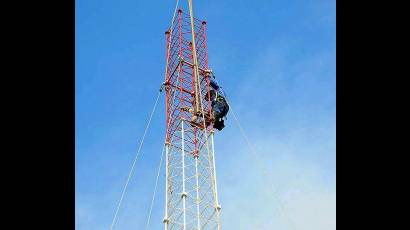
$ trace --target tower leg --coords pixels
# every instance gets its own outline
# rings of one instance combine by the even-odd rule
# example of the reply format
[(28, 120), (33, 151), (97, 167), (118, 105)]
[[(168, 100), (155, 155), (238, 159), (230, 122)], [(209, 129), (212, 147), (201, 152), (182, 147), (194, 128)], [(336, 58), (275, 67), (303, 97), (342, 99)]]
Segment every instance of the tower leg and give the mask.
[(181, 135), (182, 139), (181, 146), (182, 152), (181, 150), (182, 156), (182, 183), (183, 187), (181, 196), (183, 204), (183, 230), (186, 230), (186, 200), (187, 194), (185, 188), (185, 161), (184, 136), (184, 119), (182, 119), (181, 122)]
[(199, 230), (201, 229), (200, 224), (200, 205), (199, 186), (199, 180), (198, 163), (198, 157), (200, 156), (195, 156), (195, 161), (196, 179), (196, 196), (197, 214), (197, 230)]
[(165, 144), (166, 152), (166, 157), (165, 155), (166, 161), (166, 166), (165, 172), (166, 170), (165, 187), (165, 213), (163, 223), (164, 221), (164, 230), (168, 230), (168, 225), (169, 221), (168, 214), (168, 189), (169, 171), (169, 143), (167, 143)]
[(217, 222), (218, 230), (220, 230), (220, 212), (221, 208), (219, 204), (218, 195), (217, 185), (216, 170), (215, 159), (214, 140), (214, 133), (215, 132), (211, 131), (211, 143), (212, 147), (211, 148), (212, 152), (213, 168), (213, 180), (215, 192), (215, 208), (217, 216)]

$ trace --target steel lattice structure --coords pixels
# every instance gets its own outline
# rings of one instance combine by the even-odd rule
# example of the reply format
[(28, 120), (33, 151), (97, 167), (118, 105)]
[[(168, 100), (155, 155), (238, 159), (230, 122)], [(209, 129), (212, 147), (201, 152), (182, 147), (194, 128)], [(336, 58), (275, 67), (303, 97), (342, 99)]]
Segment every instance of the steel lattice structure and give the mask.
[[(166, 109), (166, 179), (165, 216), (164, 220), (165, 230), (207, 230), (220, 229), (220, 207), (218, 199), (215, 164), (214, 141), (214, 132), (210, 116), (211, 112), (211, 106), (209, 98), (209, 92), (210, 88), (209, 81), (208, 56), (206, 41), (206, 22), (196, 19), (192, 15), (192, 7), (189, 14), (179, 9), (170, 29), (166, 31), (166, 72), (165, 77)], [(195, 31), (194, 36), (191, 31)]]

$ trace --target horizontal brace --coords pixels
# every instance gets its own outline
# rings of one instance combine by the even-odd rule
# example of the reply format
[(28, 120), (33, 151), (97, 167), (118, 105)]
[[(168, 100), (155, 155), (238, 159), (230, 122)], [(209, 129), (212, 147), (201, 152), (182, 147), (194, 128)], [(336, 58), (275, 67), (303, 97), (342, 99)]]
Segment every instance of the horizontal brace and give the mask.
[[(207, 73), (211, 73), (212, 71), (208, 69), (209, 70), (206, 70), (200, 67), (197, 68), (201, 71), (203, 72), (201, 73), (205, 76), (207, 76)], [(191, 63), (184, 60), (182, 60), (183, 63), (188, 65), (189, 66), (193, 68), (194, 65)]]
[(194, 96), (194, 92), (191, 92), (187, 90), (181, 86), (175, 86), (175, 85), (168, 82), (166, 82), (165, 85), (168, 86), (168, 85), (182, 91), (191, 95), (192, 96)]

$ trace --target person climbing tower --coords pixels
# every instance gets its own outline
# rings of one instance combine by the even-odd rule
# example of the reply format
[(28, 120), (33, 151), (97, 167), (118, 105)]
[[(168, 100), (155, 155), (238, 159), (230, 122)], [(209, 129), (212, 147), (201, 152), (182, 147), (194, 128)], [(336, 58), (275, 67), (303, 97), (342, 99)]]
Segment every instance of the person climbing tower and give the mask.
[(225, 127), (224, 122), (224, 118), (227, 114), (229, 110), (229, 106), (223, 94), (220, 90), (221, 87), (220, 87), (216, 81), (214, 76), (212, 75), (210, 79), (210, 85), (212, 88), (209, 92), (209, 96), (207, 99), (211, 101), (212, 112), (213, 126), (216, 129), (221, 130)]

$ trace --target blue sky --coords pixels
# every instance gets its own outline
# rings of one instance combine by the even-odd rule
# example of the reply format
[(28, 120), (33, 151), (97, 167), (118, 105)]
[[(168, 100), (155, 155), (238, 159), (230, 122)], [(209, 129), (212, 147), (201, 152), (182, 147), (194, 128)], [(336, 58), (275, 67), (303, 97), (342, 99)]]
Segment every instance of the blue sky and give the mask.
[[(209, 56), (209, 64), (227, 92), (234, 110), (255, 147), (257, 155), (252, 155), (232, 117), (228, 115), (225, 130), (216, 134), (215, 142), (219, 193), (222, 207), (222, 229), (247, 230), (251, 229), (312, 230), (327, 230), (336, 228), (336, 149), (336, 83), (335, 47), (336, 41), (335, 0), (224, 0), (194, 0), (194, 15), (208, 22), (207, 29)], [(108, 229), (145, 125), (147, 121), (160, 85), (164, 79), (165, 51), (165, 31), (170, 22), (175, 4), (175, 0), (155, 1), (121, 0), (76, 0), (76, 20), (75, 24), (76, 60), (75, 118), (76, 122), (75, 214), (77, 230)], [(144, 229), (163, 143), (165, 122), (164, 113), (164, 97), (162, 96), (148, 132), (133, 178), (130, 183), (115, 229)], [(164, 179), (162, 175), (151, 221), (151, 229), (161, 229), (164, 204)], [(183, 9), (187, 4), (181, 0)]]

